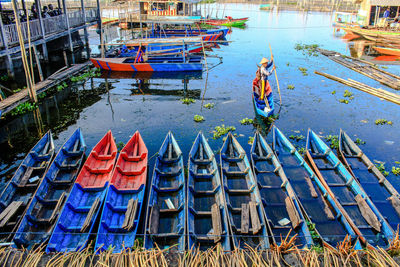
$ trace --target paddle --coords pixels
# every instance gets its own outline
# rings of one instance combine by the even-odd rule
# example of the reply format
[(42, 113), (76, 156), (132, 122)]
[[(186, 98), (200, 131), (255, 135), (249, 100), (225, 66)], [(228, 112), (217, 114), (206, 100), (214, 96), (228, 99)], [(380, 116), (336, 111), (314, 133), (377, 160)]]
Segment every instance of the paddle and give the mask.
[[(273, 66), (275, 71), (275, 75), (278, 89), (278, 91), (280, 99), (280, 106), (282, 106), (282, 100), (281, 96), (279, 83), (276, 70), (275, 66), (275, 62), (273, 60)], [(270, 51), (271, 55), (271, 58), (273, 58), (273, 55), (271, 45), (269, 44)]]

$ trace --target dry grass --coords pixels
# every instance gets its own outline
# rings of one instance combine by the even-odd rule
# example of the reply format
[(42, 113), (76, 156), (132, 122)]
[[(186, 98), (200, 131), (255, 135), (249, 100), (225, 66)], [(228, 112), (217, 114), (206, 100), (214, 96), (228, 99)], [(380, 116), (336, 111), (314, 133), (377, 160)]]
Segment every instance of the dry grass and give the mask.
[(305, 266), (314, 267), (331, 266), (335, 267), (344, 266), (399, 266), (391, 255), (385, 250), (380, 248), (357, 251), (350, 245), (348, 237), (335, 248), (326, 248), (321, 252), (305, 249), (299, 249), (289, 237), (283, 239), (280, 246), (267, 251), (258, 250), (247, 246), (243, 249), (237, 248), (230, 252), (224, 252), (220, 244), (205, 251), (201, 251), (197, 249), (192, 249), (184, 253), (173, 252), (168, 249), (157, 248), (152, 250), (133, 249), (126, 249), (123, 253), (113, 254), (112, 249), (97, 253), (88, 248), (80, 252), (45, 254), (42, 247), (32, 251), (18, 250), (7, 248), (0, 248), (0, 266), (23, 267), (44, 266), (48, 267), (53, 266), (62, 267), (66, 266), (77, 267), (137, 266), (154, 266), (158, 267), (175, 266), (183, 267), (208, 266), (212, 267), (227, 266), (243, 267), (252, 266), (275, 266), (279, 267), (290, 266)]

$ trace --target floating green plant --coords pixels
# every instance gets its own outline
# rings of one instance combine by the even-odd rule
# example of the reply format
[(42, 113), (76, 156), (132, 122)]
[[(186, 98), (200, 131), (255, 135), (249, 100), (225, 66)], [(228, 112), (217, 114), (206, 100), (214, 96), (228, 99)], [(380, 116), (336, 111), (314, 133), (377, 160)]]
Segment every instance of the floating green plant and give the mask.
[(334, 91), (331, 92), (332, 95), (335, 95), (336, 93), (335, 89)]
[(27, 102), (19, 104), (16, 108), (15, 108), (11, 111), (11, 115), (13, 116), (20, 115), (24, 114), (30, 111), (32, 111), (37, 108), (37, 104), (35, 103)]
[(311, 236), (313, 240), (319, 240), (320, 237), (319, 236), (316, 230), (315, 224), (310, 222), (311, 221), (306, 220), (307, 226), (311, 235)]
[(203, 122), (205, 120), (203, 116), (199, 115), (194, 115), (194, 121), (197, 122)]
[(230, 131), (234, 131), (237, 129), (233, 126), (226, 126), (223, 124), (220, 126), (216, 126), (213, 131), (213, 139), (217, 139), (226, 134)]
[(349, 102), (349, 100), (345, 99), (339, 99), (340, 104), (341, 103), (348, 104)]
[(71, 82), (79, 82), (84, 81), (89, 78), (95, 77), (99, 77), (101, 75), (100, 73), (100, 69), (94, 68), (93, 68), (84, 73), (80, 75), (71, 77)]
[(299, 154), (304, 155), (306, 151), (305, 147), (300, 147), (297, 149), (298, 153), (301, 153)]
[(375, 161), (375, 165), (377, 168), (385, 177), (389, 175), (389, 173), (390, 172), (386, 171), (385, 166), (385, 162), (379, 162)]
[(37, 95), (39, 99), (42, 99), (46, 97), (47, 96), (46, 92), (43, 92)]
[(329, 135), (325, 136), (325, 139), (330, 143), (330, 147), (334, 149), (338, 149), (339, 147), (339, 142), (338, 135)]
[(239, 121), (242, 125), (249, 125), (254, 123), (254, 120), (252, 119), (250, 119), (246, 117), (246, 118), (243, 119)]
[(345, 97), (352, 97), (353, 95), (353, 93), (348, 90), (345, 90), (344, 94), (342, 95)]
[(181, 99), (182, 104), (190, 105), (191, 103), (195, 103), (195, 100), (191, 98), (185, 98)]
[(359, 138), (356, 138), (355, 143), (359, 145), (365, 144), (366, 142)]
[(306, 138), (302, 135), (290, 135), (289, 138), (293, 140), (298, 141), (305, 139)]
[(307, 68), (301, 67), (297, 68), (302, 72), (303, 76), (307, 76), (308, 75), (307, 70)]
[(254, 141), (254, 137), (250, 136), (249, 135), (248, 144), (252, 145)]
[(215, 104), (216, 103), (208, 103), (204, 105), (204, 109), (205, 108), (209, 109), (214, 108)]
[(123, 148), (125, 145), (125, 143), (121, 141), (117, 143), (116, 146), (118, 150), (119, 153)]
[(318, 56), (317, 49), (320, 46), (317, 44), (309, 44), (311, 45), (305, 44), (297, 43), (294, 48), (298, 51), (302, 51), (303, 55), (314, 56)]
[(296, 87), (293, 85), (289, 85), (288, 84), (287, 89), (292, 90)]
[(389, 121), (385, 119), (377, 119), (376, 121), (375, 119), (375, 124), (378, 125), (384, 125), (386, 124), (391, 125), (394, 123), (391, 121)]
[(392, 173), (397, 176), (400, 176), (400, 167), (392, 166)]

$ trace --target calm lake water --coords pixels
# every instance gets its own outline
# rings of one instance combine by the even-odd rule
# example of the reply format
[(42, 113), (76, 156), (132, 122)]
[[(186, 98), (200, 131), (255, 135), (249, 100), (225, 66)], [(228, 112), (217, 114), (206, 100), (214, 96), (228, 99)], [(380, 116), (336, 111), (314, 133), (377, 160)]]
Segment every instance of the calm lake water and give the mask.
[[(258, 10), (258, 5), (230, 4), (225, 7), (225, 15), (236, 17), (251, 17), (245, 29), (235, 29), (226, 37), (230, 44), (214, 50), (211, 54), (223, 57), (223, 63), (199, 76), (169, 77), (140, 80), (128, 75), (122, 77), (106, 74), (88, 81), (84, 86), (77, 85), (58, 93), (55, 97), (47, 98), (41, 107), (44, 130), (51, 129), (55, 134), (57, 150), (78, 126), (82, 128), (89, 151), (110, 128), (117, 142), (126, 142), (137, 129), (141, 133), (151, 156), (157, 152), (169, 129), (173, 132), (187, 161), (188, 152), (199, 130), (203, 130), (211, 146), (216, 152), (222, 145), (222, 139), (212, 140), (212, 131), (217, 125), (235, 126), (239, 142), (249, 152), (248, 138), (253, 135), (256, 129), (253, 125), (241, 125), (239, 121), (244, 118), (254, 118), (255, 114), (251, 100), (251, 85), (258, 63), (263, 56), (270, 57), (269, 44), (271, 44), (276, 62), (283, 103), (279, 119), (274, 123), (288, 136), (294, 134), (306, 136), (308, 127), (322, 135), (338, 135), (341, 128), (354, 138), (360, 138), (367, 143), (361, 147), (370, 158), (384, 162), (388, 170), (400, 157), (400, 115), (398, 106), (314, 74), (317, 70), (345, 78), (351, 78), (378, 87), (393, 91), (366, 77), (335, 63), (323, 56), (308, 56), (294, 49), (296, 44), (318, 44), (323, 48), (337, 51), (349, 55), (348, 44), (334, 34), (332, 26), (332, 15), (327, 13), (287, 11), (273, 12)], [(38, 129), (33, 113), (0, 123), (0, 176), (4, 185), (24, 156), (38, 139)], [(349, 104), (339, 103), (346, 88), (355, 94)], [(196, 99), (195, 104), (183, 105), (179, 99), (188, 95)], [(393, 121), (393, 125), (375, 125), (375, 119), (385, 119)], [(270, 77), (275, 94), (275, 103), (279, 105), (275, 76)], [(399, 179), (391, 173), (389, 177), (396, 188), (400, 189)], [(197, 114), (204, 116), (205, 122), (195, 123), (193, 117)], [(205, 103), (216, 103), (213, 109), (202, 108), (202, 98)], [(219, 63), (218, 58), (210, 58), (206, 61), (210, 66)], [(388, 70), (400, 74), (398, 66), (388, 66)], [(303, 75), (299, 67), (307, 68), (307, 76)], [(300, 147), (305, 145), (305, 139), (295, 143)], [(149, 162), (151, 172), (154, 164), (154, 156)], [(287, 89), (287, 85), (294, 85), (294, 90)]]

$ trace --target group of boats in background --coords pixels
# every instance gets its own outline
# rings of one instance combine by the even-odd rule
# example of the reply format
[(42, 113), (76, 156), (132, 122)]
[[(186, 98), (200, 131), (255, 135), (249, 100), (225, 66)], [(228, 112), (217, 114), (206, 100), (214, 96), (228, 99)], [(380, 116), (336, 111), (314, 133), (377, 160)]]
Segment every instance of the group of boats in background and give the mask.
[(93, 241), (95, 250), (100, 251), (110, 249), (117, 253), (134, 246), (137, 239), (142, 239), (144, 248), (172, 248), (181, 251), (191, 248), (206, 249), (220, 244), (225, 252), (237, 247), (267, 249), (293, 237), (299, 247), (310, 247), (314, 245), (335, 246), (347, 236), (357, 250), (367, 246), (388, 247), (400, 222), (400, 203), (399, 194), (385, 177), (344, 131), (340, 131), (338, 157), (314, 131), (308, 130), (304, 159), (280, 130), (274, 126), (272, 132), (272, 148), (260, 133), (255, 134), (249, 158), (235, 137), (229, 132), (219, 153), (219, 166), (216, 157), (201, 131), (197, 136), (189, 153), (186, 170), (182, 152), (172, 133), (168, 133), (157, 154), (152, 175), (148, 180), (148, 150), (138, 130), (119, 153), (111, 130), (96, 144), (85, 161), (86, 146), (81, 130), (77, 129), (54, 156), (55, 149), (51, 132), (46, 133), (27, 155), (0, 196), (0, 224), (2, 242), (8, 242), (15, 247), (33, 248), (47, 243), (46, 252), (80, 251)]
[[(145, 38), (129, 40), (125, 40), (123, 44), (119, 42), (110, 45), (114, 47), (107, 57), (99, 58), (91, 58), (92, 63), (98, 68), (110, 71), (139, 72), (160, 72), (183, 71), (201, 71), (203, 68), (203, 60), (206, 55), (205, 50), (210, 51), (214, 48), (219, 48), (219, 45), (224, 45), (228, 44), (225, 38), (231, 29), (227, 28), (222, 28), (219, 26), (243, 26), (248, 18), (233, 19), (229, 16), (224, 19), (209, 19), (201, 20), (201, 24), (196, 24), (197, 28), (186, 22), (184, 24), (175, 22), (173, 26), (167, 27), (159, 23), (152, 23), (151, 29), (146, 31)], [(204, 24), (208, 24), (205, 29), (200, 26)], [(211, 30), (209, 25), (215, 26)]]

